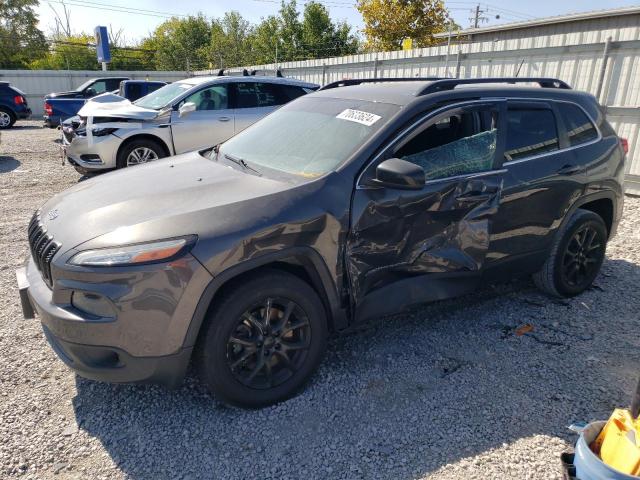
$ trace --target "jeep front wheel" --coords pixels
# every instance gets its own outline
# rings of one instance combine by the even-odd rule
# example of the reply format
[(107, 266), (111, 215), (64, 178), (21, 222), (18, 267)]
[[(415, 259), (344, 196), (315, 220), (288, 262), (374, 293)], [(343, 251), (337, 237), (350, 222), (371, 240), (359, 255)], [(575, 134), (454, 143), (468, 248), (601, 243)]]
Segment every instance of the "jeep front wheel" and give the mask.
[(207, 321), (199, 341), (197, 362), (201, 378), (215, 396), (230, 404), (251, 408), (258, 408), (284, 400), (292, 396), (303, 386), (319, 365), (326, 347), (327, 329), (326, 316), (323, 305), (315, 291), (307, 283), (292, 275), (274, 271), (268, 271), (230, 290), (219, 301)]

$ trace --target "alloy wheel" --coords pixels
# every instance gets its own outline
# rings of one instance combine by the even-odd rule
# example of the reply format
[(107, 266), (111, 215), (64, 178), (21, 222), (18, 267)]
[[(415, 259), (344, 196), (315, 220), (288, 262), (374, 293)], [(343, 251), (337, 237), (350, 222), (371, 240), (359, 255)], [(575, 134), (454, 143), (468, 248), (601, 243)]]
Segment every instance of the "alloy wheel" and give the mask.
[(131, 151), (127, 157), (127, 166), (132, 166), (137, 165), (158, 159), (158, 156), (155, 151), (147, 147), (137, 147)]
[(599, 236), (598, 231), (592, 226), (588, 224), (577, 230), (568, 242), (563, 258), (562, 269), (562, 275), (569, 286), (582, 288), (590, 283), (594, 278), (599, 268), (604, 255), (605, 241)]
[(266, 298), (262, 304), (254, 306), (244, 312), (227, 341), (226, 351), (227, 365), (236, 379), (245, 386), (257, 389), (267, 389), (275, 387), (287, 381), (303, 365), (311, 344), (311, 329), (308, 317), (298, 304), (286, 298)]
[(7, 112), (1, 111), (0, 112), (0, 127), (6, 127), (10, 125), (11, 121), (11, 117)]

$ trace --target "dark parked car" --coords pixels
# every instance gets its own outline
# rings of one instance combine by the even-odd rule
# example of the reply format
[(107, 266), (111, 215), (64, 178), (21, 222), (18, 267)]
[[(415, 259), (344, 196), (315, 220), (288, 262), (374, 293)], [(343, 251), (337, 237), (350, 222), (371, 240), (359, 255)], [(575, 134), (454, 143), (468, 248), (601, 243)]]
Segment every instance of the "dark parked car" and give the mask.
[(45, 98), (43, 119), (45, 127), (56, 128), (63, 122), (77, 115), (79, 111), (85, 104), (88, 100), (97, 100), (112, 92), (113, 101), (117, 100), (118, 96), (129, 100), (132, 102), (166, 85), (167, 82), (136, 80), (122, 80), (117, 90), (104, 92), (90, 97), (65, 97), (67, 96), (49, 98)]
[(593, 97), (554, 79), (501, 79), (412, 81), (344, 81), (293, 101), (217, 147), (181, 155), (83, 182), (51, 199), (34, 214), (27, 231), (32, 254), (27, 267), (17, 272), (26, 318), (36, 309), (49, 342), (62, 360), (82, 376), (114, 382), (152, 381), (176, 386), (191, 359), (213, 394), (232, 404), (256, 408), (291, 397), (305, 382), (321, 362), (328, 334), (415, 304), (466, 294), (480, 285), (531, 273), (538, 287), (555, 296), (576, 296), (591, 285), (603, 262), (607, 241), (615, 232), (623, 210), (624, 148)]
[(74, 90), (63, 92), (56, 92), (48, 94), (44, 97), (45, 99), (58, 98), (90, 98), (102, 93), (113, 91), (118, 89), (121, 82), (130, 78), (126, 77), (105, 77), (103, 78), (97, 78), (89, 79)]
[(7, 129), (12, 127), (18, 119), (28, 119), (32, 113), (27, 101), (25, 94), (21, 91), (7, 82), (0, 82), (0, 129)]
[(59, 126), (61, 122), (71, 117), (75, 116), (80, 109), (85, 104), (87, 100), (102, 94), (118, 90), (121, 82), (129, 80), (127, 77), (108, 77), (104, 78), (96, 78), (88, 80), (76, 89), (71, 91), (54, 93), (47, 94), (44, 98), (44, 113), (43, 118), (45, 127), (54, 128)]
[(139, 80), (123, 80), (120, 84), (117, 94), (122, 97), (127, 99), (133, 102), (153, 92), (166, 85), (168, 82)]

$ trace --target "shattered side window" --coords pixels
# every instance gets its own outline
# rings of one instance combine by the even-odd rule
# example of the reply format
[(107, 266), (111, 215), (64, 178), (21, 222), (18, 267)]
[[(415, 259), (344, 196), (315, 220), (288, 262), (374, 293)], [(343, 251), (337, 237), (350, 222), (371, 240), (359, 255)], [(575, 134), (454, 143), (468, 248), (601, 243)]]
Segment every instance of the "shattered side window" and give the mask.
[(425, 171), (426, 180), (431, 180), (486, 171), (492, 168), (495, 155), (497, 139), (497, 112), (491, 111), (471, 111), (451, 115), (428, 127), (400, 149), (396, 154), (397, 157), (421, 166)]

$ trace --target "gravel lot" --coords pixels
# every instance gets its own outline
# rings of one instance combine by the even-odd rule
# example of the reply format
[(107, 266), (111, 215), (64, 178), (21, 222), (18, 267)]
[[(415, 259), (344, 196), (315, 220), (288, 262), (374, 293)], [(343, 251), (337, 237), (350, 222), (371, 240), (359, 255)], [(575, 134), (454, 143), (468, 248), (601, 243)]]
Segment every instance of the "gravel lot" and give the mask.
[[(0, 477), (81, 479), (236, 478), (350, 478), (413, 479), (560, 478), (559, 454), (571, 448), (574, 437), (565, 428), (571, 421), (605, 419), (615, 405), (627, 405), (640, 369), (639, 307), (640, 303), (640, 199), (626, 198), (625, 217), (617, 237), (609, 244), (608, 257), (596, 287), (578, 298), (566, 301), (550, 300), (525, 281), (493, 287), (455, 301), (442, 302), (385, 320), (362, 331), (332, 340), (326, 360), (308, 388), (299, 396), (283, 404), (259, 411), (244, 411), (219, 405), (190, 377), (177, 392), (151, 386), (123, 386), (103, 384), (78, 378), (59, 361), (46, 343), (37, 320), (22, 321), (14, 273), (27, 256), (26, 225), (33, 211), (52, 195), (80, 180), (70, 166), (61, 167), (55, 143), (58, 131), (41, 129), (36, 120), (2, 133), (0, 148), (0, 190), (3, 214), (0, 218), (0, 283)], [(534, 331), (518, 337), (514, 329), (531, 322)]]

